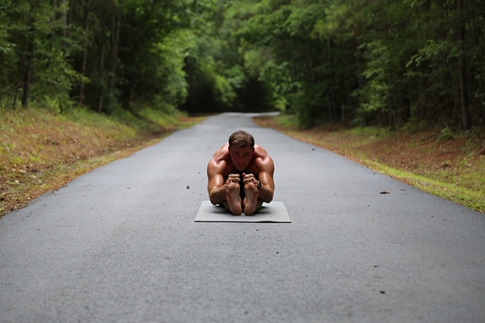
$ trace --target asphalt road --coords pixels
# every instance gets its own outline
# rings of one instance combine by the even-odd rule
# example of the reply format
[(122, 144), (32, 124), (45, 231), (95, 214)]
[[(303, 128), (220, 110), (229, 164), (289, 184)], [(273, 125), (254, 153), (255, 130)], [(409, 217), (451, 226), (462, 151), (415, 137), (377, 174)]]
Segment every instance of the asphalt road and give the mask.
[[(273, 130), (258, 127), (245, 114), (225, 114), (212, 117), (192, 128), (177, 132), (155, 145), (82, 176), (61, 189), (43, 196), (25, 208), (8, 214), (0, 220), (0, 322), (452, 322), (485, 322), (485, 216), (401, 183), (327, 151), (294, 140)], [(194, 223), (201, 201), (209, 199), (206, 192), (206, 164), (215, 151), (222, 146), (232, 132), (239, 129), (248, 130), (275, 160), (276, 201), (283, 201), (292, 220), (292, 224)]]

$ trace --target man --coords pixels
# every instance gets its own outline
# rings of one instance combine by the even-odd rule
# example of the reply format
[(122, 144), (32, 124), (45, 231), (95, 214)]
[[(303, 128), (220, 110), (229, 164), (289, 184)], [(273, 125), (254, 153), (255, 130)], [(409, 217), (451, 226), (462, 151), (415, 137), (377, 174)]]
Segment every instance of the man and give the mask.
[(263, 202), (268, 203), (272, 201), (274, 193), (274, 182), (273, 178), (274, 170), (274, 164), (272, 159), (263, 148), (255, 144), (253, 136), (245, 131), (240, 130), (233, 133), (229, 138), (228, 143), (224, 144), (214, 155), (207, 166), (208, 182), (208, 190), (211, 203), (215, 205), (221, 204), (228, 209), (235, 215), (239, 215), (244, 212), (245, 215), (253, 215), (261, 206)]

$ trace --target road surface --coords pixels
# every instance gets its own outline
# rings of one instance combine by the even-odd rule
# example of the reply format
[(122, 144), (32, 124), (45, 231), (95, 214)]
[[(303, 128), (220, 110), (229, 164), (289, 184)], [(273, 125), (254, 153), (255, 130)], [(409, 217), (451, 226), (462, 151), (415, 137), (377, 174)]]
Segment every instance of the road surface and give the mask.
[[(61, 189), (43, 196), (25, 208), (8, 214), (0, 220), (0, 322), (441, 322), (485, 322), (485, 216), (394, 180), (325, 150), (294, 140), (276, 131), (258, 127), (252, 122), (250, 114), (227, 113), (209, 118), (197, 126), (176, 132), (159, 143), (80, 177)], [(230, 133), (239, 129), (248, 130), (275, 160), (275, 201), (283, 201), (293, 223), (194, 223), (201, 202), (208, 199), (206, 188), (206, 166), (213, 153), (225, 143)]]

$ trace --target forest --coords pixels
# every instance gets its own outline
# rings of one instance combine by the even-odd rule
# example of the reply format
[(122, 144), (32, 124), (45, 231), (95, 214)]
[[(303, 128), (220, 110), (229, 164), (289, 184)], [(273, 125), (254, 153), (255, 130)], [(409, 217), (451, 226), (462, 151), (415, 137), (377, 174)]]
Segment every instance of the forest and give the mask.
[(138, 117), (145, 108), (169, 113), (180, 110), (193, 114), (227, 111), (280, 111), (297, 116), (300, 127), (336, 124), (383, 127), (393, 129), (404, 126), (416, 129), (437, 125), (460, 131), (483, 131), (485, 122), (485, 3), (481, 0), (161, 0), (0, 0), (0, 109), (24, 109), (34, 104), (59, 112), (82, 107), (104, 114), (130, 113)]

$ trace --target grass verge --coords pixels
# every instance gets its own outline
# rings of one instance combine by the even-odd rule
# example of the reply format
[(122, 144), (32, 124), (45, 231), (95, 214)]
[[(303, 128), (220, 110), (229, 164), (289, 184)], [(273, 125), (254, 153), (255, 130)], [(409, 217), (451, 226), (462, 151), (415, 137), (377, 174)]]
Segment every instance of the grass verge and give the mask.
[(122, 113), (112, 116), (97, 114), (84, 109), (74, 109), (61, 114), (41, 108), (30, 108), (18, 110), (0, 110), (0, 177), (0, 217), (9, 212), (21, 208), (44, 193), (57, 189), (83, 174), (117, 159), (124, 158), (141, 149), (157, 142), (176, 130), (189, 127), (201, 121), (203, 117), (192, 118), (180, 112), (169, 115), (153, 110), (145, 110), (137, 117), (127, 113)]
[(353, 128), (329, 127), (306, 129), (299, 129), (296, 125), (296, 121), (292, 116), (283, 115), (276, 117), (255, 118), (255, 122), (262, 126), (269, 127), (280, 131), (294, 138), (337, 153), (379, 172), (416, 187), (424, 191), (441, 197), (485, 214), (485, 141), (482, 133), (468, 134), (454, 134), (448, 130), (430, 129), (411, 133), (404, 128), (397, 131), (390, 131), (380, 128)]

